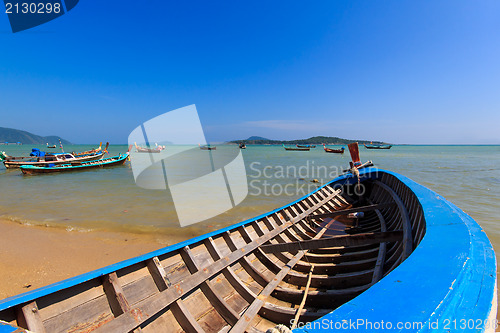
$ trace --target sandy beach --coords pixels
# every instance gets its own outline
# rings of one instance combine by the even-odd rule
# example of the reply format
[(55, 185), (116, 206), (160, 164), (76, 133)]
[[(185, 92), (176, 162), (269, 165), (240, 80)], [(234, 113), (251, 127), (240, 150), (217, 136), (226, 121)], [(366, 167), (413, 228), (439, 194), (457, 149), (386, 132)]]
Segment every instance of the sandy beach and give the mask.
[(0, 282), (0, 299), (19, 294), (84, 273), (164, 247), (182, 240), (159, 238), (157, 236), (106, 232), (75, 232), (56, 228), (24, 225), (9, 221), (0, 219)]

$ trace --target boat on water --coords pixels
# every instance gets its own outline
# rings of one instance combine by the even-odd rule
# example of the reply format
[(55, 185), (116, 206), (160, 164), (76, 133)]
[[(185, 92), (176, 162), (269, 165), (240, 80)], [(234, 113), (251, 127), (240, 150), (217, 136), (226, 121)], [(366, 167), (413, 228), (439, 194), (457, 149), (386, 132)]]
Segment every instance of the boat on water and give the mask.
[(18, 332), (19, 327), (36, 332), (263, 332), (280, 324), (294, 329), (294, 323), (302, 323), (293, 332), (359, 331), (372, 332), (371, 326), (378, 325), (377, 331), (394, 331), (398, 323), (414, 323), (396, 331), (415, 332), (444, 332), (447, 325), (453, 333), (462, 318), (481, 325), (459, 331), (493, 332), (496, 314), (496, 262), (494, 250), (485, 233), (473, 219), (443, 197), (403, 176), (393, 172), (369, 167), (359, 170), (353, 167), (350, 172), (342, 175), (294, 202), (256, 217), (162, 249), (35, 290), (0, 301), (0, 333)]
[[(101, 141), (99, 147), (90, 150), (79, 152), (72, 152), (70, 153), (76, 157), (86, 156), (89, 155), (94, 154), (101, 151), (102, 149), (102, 143)], [(107, 142), (105, 147), (103, 151), (107, 152), (109, 146), (109, 142)]]
[[(20, 167), (15, 163), (11, 162), (29, 162), (20, 165), (25, 165), (32, 164), (32, 162), (39, 162), (47, 156), (47, 158), (53, 160), (53, 156), (62, 155), (66, 153), (48, 153), (44, 152), (37, 148), (33, 148), (29, 156), (9, 156), (4, 151), (0, 152), (0, 161), (7, 161), (9, 166), (5, 167), (16, 168)], [(87, 151), (79, 152), (73, 152), (69, 153), (74, 156), (72, 157), (78, 158), (87, 157), (89, 158), (85, 160), (93, 160), (98, 153), (102, 151), (102, 141), (98, 148), (92, 149)], [(104, 153), (106, 153), (109, 146), (109, 141), (104, 149)]]
[(367, 149), (389, 149), (393, 146), (391, 145), (374, 144), (368, 144), (370, 145), (364, 144), (364, 147)]
[(156, 148), (147, 148), (138, 146), (137, 143), (134, 143), (135, 147), (137, 152), (142, 153), (159, 153), (166, 148), (164, 147), (166, 146), (158, 145), (156, 142), (155, 147)]
[(56, 147), (56, 145), (50, 145), (50, 147), (48, 143), (46, 143), (46, 147), (49, 149), (57, 148)]
[(286, 147), (283, 143), (283, 148), (288, 151), (308, 151), (311, 149), (309, 148), (290, 147)]
[[(32, 154), (34, 155), (30, 157), (15, 158), (8, 156), (3, 162), (7, 169), (17, 168), (28, 165), (40, 166), (57, 165), (70, 163), (75, 162), (83, 162), (97, 160), (101, 159), (107, 151), (103, 151), (79, 156), (76, 156), (70, 153), (48, 154), (37, 149), (33, 149)], [(34, 153), (39, 152), (36, 154)]]
[(340, 149), (334, 149), (326, 147), (325, 143), (324, 145), (323, 143), (324, 151), (327, 153), (334, 153), (343, 154), (345, 150), (345, 148), (343, 147)]
[(129, 152), (111, 157), (98, 160), (83, 162), (79, 161), (75, 161), (70, 163), (58, 165), (39, 166), (33, 165), (29, 165), (21, 166), (20, 168), (23, 174), (31, 175), (36, 174), (59, 173), (64, 172), (81, 171), (90, 169), (101, 168), (106, 168), (124, 164), (129, 156)]
[(202, 146), (199, 143), (199, 148), (202, 150), (216, 150), (217, 147), (215, 146), (211, 146), (210, 144)]
[(316, 148), (316, 145), (301, 145), (297, 144), (296, 147), (301, 148), (309, 148), (313, 149), (311, 148)]
[(242, 142), (242, 143), (239, 144), (239, 148), (242, 149), (246, 149), (246, 144)]

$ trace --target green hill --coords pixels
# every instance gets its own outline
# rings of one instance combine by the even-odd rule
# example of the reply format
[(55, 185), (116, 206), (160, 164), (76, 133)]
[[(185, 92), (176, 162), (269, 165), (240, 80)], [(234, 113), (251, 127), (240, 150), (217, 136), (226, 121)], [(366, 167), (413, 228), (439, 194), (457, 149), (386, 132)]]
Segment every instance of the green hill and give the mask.
[(234, 143), (238, 143), (243, 142), (246, 144), (303, 144), (311, 144), (320, 145), (324, 143), (332, 145), (346, 145), (353, 142), (357, 142), (360, 144), (367, 144), (371, 143), (376, 144), (387, 144), (384, 142), (379, 141), (359, 140), (355, 140), (345, 139), (337, 137), (333, 137), (317, 136), (306, 139), (288, 140), (272, 140), (260, 137), (253, 136), (245, 140), (234, 140), (229, 142)]
[(15, 129), (7, 128), (0, 127), (0, 143), (8, 142), (9, 143), (15, 143), (19, 142), (23, 144), (44, 144), (48, 143), (50, 145), (59, 144), (59, 139), (64, 144), (71, 144), (70, 142), (61, 138), (57, 136), (45, 136), (47, 137), (37, 135), (24, 131)]

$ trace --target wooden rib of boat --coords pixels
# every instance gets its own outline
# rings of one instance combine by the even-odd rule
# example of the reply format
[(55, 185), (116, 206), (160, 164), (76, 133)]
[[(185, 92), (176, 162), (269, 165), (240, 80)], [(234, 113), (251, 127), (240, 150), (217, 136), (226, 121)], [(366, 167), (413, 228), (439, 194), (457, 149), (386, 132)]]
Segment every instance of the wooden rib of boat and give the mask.
[(54, 166), (37, 166), (31, 165), (21, 166), (20, 168), (23, 173), (28, 175), (39, 174), (56, 173), (76, 171), (81, 171), (90, 169), (101, 168), (106, 168), (124, 164), (129, 155), (128, 151), (127, 153), (118, 155), (113, 157), (92, 161), (84, 162), (75, 162)]
[(12, 159), (10, 160), (8, 159), (4, 161), (5, 167), (9, 169), (14, 168), (19, 168), (22, 166), (32, 165), (37, 166), (41, 166), (58, 165), (71, 163), (76, 162), (83, 162), (96, 160), (100, 159), (104, 156), (105, 152), (103, 151), (77, 157), (72, 154), (68, 153), (54, 154), (48, 154), (42, 157), (35, 158), (31, 157), (27, 160)]
[(385, 145), (369, 144), (371, 145), (364, 144), (364, 147), (368, 149), (389, 149), (393, 146), (391, 145)]
[(297, 144), (296, 147), (301, 148), (309, 148), (313, 149), (311, 148), (316, 148), (316, 145), (301, 145)]
[[(37, 332), (263, 332), (279, 324), (288, 325), (297, 316), (299, 321), (307, 324), (293, 332), (319, 332), (325, 323), (357, 322), (361, 317), (366, 322), (415, 322), (426, 323), (463, 318), (484, 322), (496, 318), (496, 263), (494, 251), (486, 235), (470, 217), (439, 195), (401, 175), (372, 168), (359, 170), (360, 190), (357, 178), (350, 174), (343, 175), (297, 201), (252, 219), (119, 263), (36, 290), (0, 301), (0, 320), (7, 322), (0, 332), (12, 332), (21, 327)], [(409, 332), (442, 332), (442, 327), (421, 329), (413, 325)], [(342, 325), (337, 331), (354, 331)], [(370, 331), (362, 326), (359, 331)]]
[(325, 143), (324, 145), (323, 143), (324, 151), (327, 153), (334, 153), (343, 154), (345, 150), (345, 148), (343, 147), (340, 149), (334, 149), (326, 147)]
[(309, 151), (310, 149), (311, 148), (306, 148), (290, 147), (286, 147), (283, 143), (283, 148), (288, 151)]

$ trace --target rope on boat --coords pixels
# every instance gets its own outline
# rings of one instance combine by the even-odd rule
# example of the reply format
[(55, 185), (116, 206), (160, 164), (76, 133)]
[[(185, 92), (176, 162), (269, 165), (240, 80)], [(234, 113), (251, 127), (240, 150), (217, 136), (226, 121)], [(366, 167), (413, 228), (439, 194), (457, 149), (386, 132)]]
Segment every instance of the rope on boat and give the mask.
[(269, 329), (265, 332), (268, 333), (292, 333), (292, 331), (287, 327), (284, 325), (280, 324), (272, 328)]
[(311, 283), (312, 276), (314, 268), (314, 265), (311, 265), (310, 271), (309, 271), (307, 283), (304, 291), (304, 295), (299, 307), (295, 315), (293, 323), (291, 328), (292, 330), (297, 327), (298, 322), (300, 318), (301, 313), (305, 305), (306, 300), (308, 295), (309, 288)]

